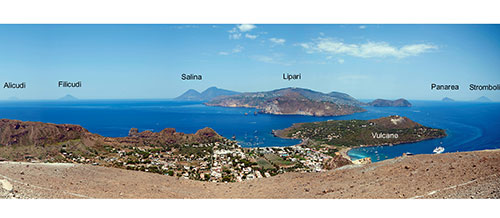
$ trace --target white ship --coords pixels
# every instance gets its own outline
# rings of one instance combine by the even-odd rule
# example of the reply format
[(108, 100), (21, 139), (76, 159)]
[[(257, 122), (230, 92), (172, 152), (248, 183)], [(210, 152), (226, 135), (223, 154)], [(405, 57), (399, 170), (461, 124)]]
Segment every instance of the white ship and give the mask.
[(436, 147), (433, 151), (434, 153), (439, 154), (443, 152), (444, 152), (445, 148), (440, 146), (438, 147)]

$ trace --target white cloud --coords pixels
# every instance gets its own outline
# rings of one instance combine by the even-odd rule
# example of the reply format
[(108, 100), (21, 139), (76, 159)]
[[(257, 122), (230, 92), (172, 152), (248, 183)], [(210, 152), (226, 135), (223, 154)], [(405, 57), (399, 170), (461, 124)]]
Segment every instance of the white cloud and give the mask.
[(284, 60), (284, 56), (283, 54), (275, 53), (271, 55), (258, 55), (251, 57), (254, 59), (261, 62), (274, 64), (278, 64), (288, 66), (292, 65), (291, 64), (291, 63)]
[(231, 39), (240, 39), (241, 37), (241, 33), (236, 33), (234, 34), (230, 34), (229, 37)]
[(274, 63), (275, 60), (273, 60), (275, 59), (269, 56), (265, 56), (259, 55), (260, 56), (255, 56), (254, 58), (259, 61), (267, 63)]
[(285, 39), (279, 38), (269, 38), (271, 39), (268, 39), (276, 45), (285, 45), (283, 44), (287, 41)]
[(222, 51), (217, 54), (221, 55), (228, 55), (242, 52), (244, 48), (243, 46), (238, 45), (230, 51)]
[(360, 28), (358, 29), (366, 29), (368, 27), (364, 25), (362, 25), (358, 27)]
[[(251, 24), (243, 24), (239, 25), (235, 25), (237, 26), (228, 31), (230, 33), (229, 35), (229, 39), (238, 39), (242, 38), (243, 34), (242, 33), (251, 31), (252, 29), (256, 28), (256, 26)], [(252, 34), (247, 33), (243, 36), (245, 36), (245, 38), (254, 39), (258, 37), (260, 35), (256, 34), (252, 35)]]
[(342, 64), (346, 61), (343, 59), (339, 59), (337, 60), (339, 64)]
[(237, 28), (242, 32), (246, 32), (250, 31), (255, 28), (256, 28), (256, 26), (252, 24), (240, 24), (242, 25), (237, 25)]
[(230, 33), (229, 38), (230, 39), (240, 39), (242, 35), (242, 34), (235, 28), (232, 29), (228, 31)]
[(415, 44), (405, 45), (399, 48), (391, 45), (385, 42), (369, 42), (361, 44), (347, 44), (343, 42), (329, 38), (319, 38), (307, 43), (302, 43), (298, 45), (305, 49), (307, 53), (316, 53), (337, 54), (347, 55), (365, 58), (387, 57), (406, 58), (404, 57), (414, 56), (437, 49), (437, 46), (429, 44)]
[(238, 53), (242, 51), (243, 49), (243, 47), (239, 45), (236, 46), (236, 47), (232, 49), (232, 53)]
[(247, 33), (246, 32), (245, 37), (251, 39), (255, 39), (259, 36), (257, 35), (252, 35)]

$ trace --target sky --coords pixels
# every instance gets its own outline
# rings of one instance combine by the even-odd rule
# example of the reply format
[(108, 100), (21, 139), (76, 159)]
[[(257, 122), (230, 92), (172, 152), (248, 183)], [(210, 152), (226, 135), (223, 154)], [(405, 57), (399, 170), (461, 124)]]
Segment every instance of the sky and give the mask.
[[(0, 89), (0, 99), (16, 98), (23, 99), (54, 99), (70, 94), (81, 99), (160, 99), (176, 97), (189, 89), (202, 91), (211, 86), (242, 92), (265, 91), (287, 87), (301, 87), (323, 92), (340, 91), (359, 99), (371, 99), (380, 98), (391, 99), (402, 98), (418, 100), (438, 100), (445, 97), (466, 101), (485, 96), (495, 101), (500, 101), (500, 91), (468, 91), (469, 84), (490, 84), (495, 85), (500, 83), (500, 25), (492, 25), (312, 25), (222, 24), (183, 25), (0, 25), (0, 82), (27, 82), (27, 89)], [(430, 91), (431, 83), (460, 85), (460, 91)], [(73, 81), (82, 81), (82, 88), (58, 88), (58, 80)], [(184, 81), (180, 78), (182, 73), (203, 75), (202, 81)], [(282, 78), (283, 73), (300, 74), (302, 79), (289, 81)]]

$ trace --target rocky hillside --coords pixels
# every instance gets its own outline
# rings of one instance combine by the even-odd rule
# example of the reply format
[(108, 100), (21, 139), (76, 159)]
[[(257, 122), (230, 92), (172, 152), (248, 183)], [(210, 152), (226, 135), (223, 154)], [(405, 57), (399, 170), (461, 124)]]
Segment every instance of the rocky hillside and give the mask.
[(130, 146), (137, 147), (170, 147), (182, 145), (186, 145), (210, 143), (222, 141), (224, 138), (218, 134), (211, 128), (206, 128), (199, 130), (194, 134), (188, 134), (177, 132), (172, 128), (167, 128), (159, 132), (146, 131), (140, 132), (135, 128), (130, 129), (128, 137), (105, 137), (91, 133), (80, 125), (60, 124), (54, 124), (38, 122), (25, 122), (16, 120), (2, 119), (0, 122), (0, 159), (20, 161), (25, 160), (34, 160), (58, 162), (66, 162), (68, 158), (62, 158), (60, 154), (74, 154), (74, 155), (88, 158), (99, 157), (106, 157), (110, 149), (117, 149)]
[(263, 113), (284, 115), (289, 114), (320, 116), (333, 116), (344, 115), (366, 111), (360, 107), (362, 103), (348, 95), (343, 93), (334, 92), (326, 94), (306, 89), (298, 88), (285, 88), (266, 92), (244, 93), (242, 94), (215, 98), (215, 99), (204, 104), (211, 106), (234, 107), (258, 108)]
[(90, 134), (87, 130), (80, 126), (67, 124), (53, 124), (38, 122), (25, 122), (16, 120), (0, 119), (0, 146), (5, 146), (32, 145), (37, 146), (53, 144), (70, 140), (81, 139), (81, 138)]
[(500, 198), (500, 150), (480, 151), (407, 156), (364, 165), (350, 165), (333, 170), (317, 173), (287, 173), (268, 178), (256, 179), (239, 183), (218, 183), (195, 181), (157, 174), (81, 164), (57, 164), (0, 162), (0, 184), (0, 198), (125, 198), (129, 199), (142, 198), (174, 198), (178, 199), (191, 198), (301, 198), (327, 198), (331, 199), (348, 198), (437, 198), (441, 199), (446, 198)]
[(137, 128), (132, 128), (129, 132), (129, 136), (116, 138), (106, 137), (105, 140), (106, 142), (119, 143), (126, 143), (133, 144), (137, 146), (154, 145), (158, 145), (181, 144), (185, 143), (189, 144), (196, 143), (209, 143), (219, 141), (223, 138), (211, 128), (206, 127), (206, 128), (199, 130), (194, 134), (187, 134), (178, 132), (173, 128), (166, 128), (159, 132), (154, 132), (147, 130), (139, 133)]
[(367, 104), (370, 106), (381, 107), (411, 107), (412, 105), (410, 102), (405, 99), (401, 98), (402, 99), (393, 100), (377, 99)]

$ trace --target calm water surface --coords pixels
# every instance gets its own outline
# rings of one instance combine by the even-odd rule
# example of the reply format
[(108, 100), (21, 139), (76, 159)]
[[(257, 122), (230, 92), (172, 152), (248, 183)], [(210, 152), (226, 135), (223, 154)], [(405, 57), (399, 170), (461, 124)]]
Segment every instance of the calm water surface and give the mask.
[(288, 146), (296, 144), (301, 141), (276, 138), (270, 133), (274, 129), (280, 129), (288, 127), (294, 123), (330, 120), (363, 119), (370, 119), (393, 115), (406, 116), (413, 120), (426, 126), (445, 129), (449, 137), (415, 143), (392, 146), (383, 146), (353, 149), (348, 154), (354, 159), (369, 157), (374, 161), (400, 156), (405, 152), (410, 152), (415, 154), (430, 153), (437, 146), (445, 147), (445, 152), (467, 151), (500, 148), (500, 136), (498, 128), (500, 121), (500, 103), (452, 103), (425, 101), (412, 101), (414, 106), (409, 108), (385, 108), (367, 107), (367, 112), (344, 116), (332, 117), (316, 117), (293, 115), (270, 115), (262, 114), (254, 115), (254, 109), (209, 107), (203, 105), (199, 102), (180, 102), (164, 100), (91, 100), (85, 101), (64, 102), (60, 101), (8, 101), (0, 102), (0, 118), (15, 119), (26, 121), (38, 121), (62, 124), (67, 123), (80, 125), (92, 132), (105, 136), (115, 137), (126, 136), (130, 128), (137, 128), (141, 131), (147, 130), (156, 131), (171, 127), (180, 132), (193, 133), (204, 127), (211, 127), (220, 134), (229, 138), (235, 136), (242, 146), (249, 147), (280, 146)]

